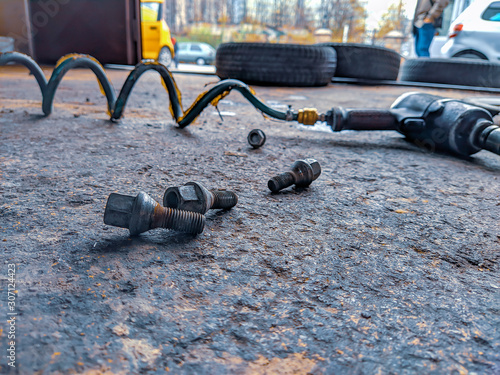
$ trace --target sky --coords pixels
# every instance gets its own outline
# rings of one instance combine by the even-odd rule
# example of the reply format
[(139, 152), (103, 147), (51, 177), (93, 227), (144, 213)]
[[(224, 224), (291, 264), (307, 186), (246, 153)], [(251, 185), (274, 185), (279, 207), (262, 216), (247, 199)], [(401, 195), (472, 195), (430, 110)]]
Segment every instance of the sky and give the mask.
[[(389, 0), (391, 1), (383, 0), (366, 0), (365, 5), (366, 3), (365, 9), (366, 7), (368, 13), (368, 17), (366, 25), (368, 30), (375, 28), (377, 28), (379, 20), (381, 19), (381, 17), (387, 10), (391, 4), (397, 4), (400, 2), (397, 0)], [(403, 6), (406, 12), (406, 15), (412, 18), (416, 4), (416, 0), (403, 0)]]

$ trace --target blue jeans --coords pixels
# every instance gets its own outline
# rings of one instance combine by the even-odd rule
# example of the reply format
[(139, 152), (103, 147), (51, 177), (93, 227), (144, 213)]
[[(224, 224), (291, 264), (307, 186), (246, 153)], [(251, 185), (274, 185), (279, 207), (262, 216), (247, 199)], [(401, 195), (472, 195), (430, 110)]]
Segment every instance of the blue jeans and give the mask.
[(430, 57), (429, 50), (430, 46), (436, 30), (432, 23), (426, 23), (420, 28), (416, 29), (415, 40), (415, 51), (418, 57)]

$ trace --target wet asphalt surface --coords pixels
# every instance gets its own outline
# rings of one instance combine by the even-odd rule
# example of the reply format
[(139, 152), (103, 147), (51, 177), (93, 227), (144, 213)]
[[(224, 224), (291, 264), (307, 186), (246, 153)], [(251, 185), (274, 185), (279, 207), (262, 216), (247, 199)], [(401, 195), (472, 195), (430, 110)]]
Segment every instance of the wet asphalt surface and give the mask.
[[(41, 96), (35, 82), (22, 68), (0, 69), (0, 238), (2, 289), (0, 301), (1, 373), (40, 374), (103, 373), (256, 374), (500, 374), (500, 199), (500, 157), (483, 151), (467, 159), (422, 151), (395, 132), (329, 132), (263, 118), (240, 94), (233, 92), (218, 105), (223, 121), (213, 107), (207, 108), (193, 125), (178, 130), (169, 114), (168, 98), (156, 74), (146, 74), (133, 91), (123, 119), (116, 123), (108, 121), (105, 101), (90, 71), (72, 71), (64, 79), (56, 95), (54, 112), (48, 117), (42, 117)], [(131, 239), (126, 229), (105, 226), (102, 219), (107, 197), (112, 192), (136, 196), (142, 190), (161, 202), (166, 187), (179, 185), (195, 180), (212, 189), (234, 190), (240, 203), (230, 211), (209, 211), (204, 232), (196, 237), (158, 228)], [(259, 97), (277, 109), (313, 107), (325, 112), (331, 106), (387, 108), (406, 88), (335, 84), (319, 88), (288, 88), (254, 87)], [(308, 188), (271, 194), (266, 185), (269, 178), (287, 169), (297, 159), (315, 157), (322, 166), (322, 175)], [(7, 265), (16, 264), (16, 369), (10, 369), (5, 354), (8, 348)], [(186, 109), (208, 83), (218, 81), (215, 76), (175, 75)], [(249, 130), (260, 128), (268, 135), (264, 147), (254, 151), (245, 140)], [(481, 93), (419, 89), (446, 97), (465, 97)], [(109, 75), (118, 91), (128, 72), (109, 71)]]

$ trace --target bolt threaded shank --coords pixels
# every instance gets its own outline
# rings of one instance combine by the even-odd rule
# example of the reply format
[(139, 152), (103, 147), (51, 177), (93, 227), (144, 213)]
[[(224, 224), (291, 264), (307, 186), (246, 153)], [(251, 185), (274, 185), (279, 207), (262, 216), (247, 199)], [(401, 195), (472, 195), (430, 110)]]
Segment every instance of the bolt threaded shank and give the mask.
[(268, 186), (271, 191), (275, 193), (283, 189), (293, 185), (295, 181), (295, 179), (292, 173), (288, 172), (285, 172), (281, 174), (272, 178), (268, 181)]
[(158, 203), (155, 208), (153, 217), (152, 228), (162, 228), (171, 229), (186, 233), (197, 234), (202, 233), (205, 225), (205, 217), (201, 214), (194, 212), (185, 211), (169, 208), (161, 207)]
[(210, 192), (212, 193), (214, 198), (214, 202), (211, 208), (214, 209), (229, 209), (237, 205), (238, 200), (238, 196), (234, 192), (230, 191), (211, 190)]

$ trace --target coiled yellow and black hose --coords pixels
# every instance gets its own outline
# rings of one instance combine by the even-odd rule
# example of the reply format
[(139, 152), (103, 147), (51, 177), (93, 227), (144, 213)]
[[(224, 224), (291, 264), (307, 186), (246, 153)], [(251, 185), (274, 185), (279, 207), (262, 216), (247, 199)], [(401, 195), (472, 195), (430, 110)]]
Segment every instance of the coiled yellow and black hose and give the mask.
[(178, 126), (183, 128), (192, 123), (201, 112), (210, 104), (215, 105), (232, 90), (237, 90), (256, 108), (273, 118), (290, 121), (297, 121), (298, 113), (283, 112), (272, 109), (256, 97), (252, 89), (243, 82), (232, 79), (223, 80), (201, 94), (187, 110), (183, 110), (181, 100), (181, 94), (170, 71), (162, 64), (155, 61), (145, 60), (135, 66), (128, 76), (117, 97), (115, 91), (102, 66), (96, 59), (88, 55), (78, 54), (72, 54), (62, 57), (57, 63), (48, 82), (43, 72), (36, 62), (28, 56), (17, 52), (0, 53), (0, 65), (5, 65), (11, 63), (21, 64), (27, 67), (34, 76), (38, 83), (43, 97), (42, 110), (46, 116), (50, 115), (53, 109), (54, 97), (59, 84), (69, 70), (77, 68), (89, 68), (96, 76), (102, 91), (106, 97), (108, 106), (108, 112), (111, 120), (117, 120), (122, 116), (129, 96), (134, 86), (144, 72), (151, 70), (157, 71), (160, 75), (164, 86), (169, 96), (171, 113)]

